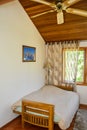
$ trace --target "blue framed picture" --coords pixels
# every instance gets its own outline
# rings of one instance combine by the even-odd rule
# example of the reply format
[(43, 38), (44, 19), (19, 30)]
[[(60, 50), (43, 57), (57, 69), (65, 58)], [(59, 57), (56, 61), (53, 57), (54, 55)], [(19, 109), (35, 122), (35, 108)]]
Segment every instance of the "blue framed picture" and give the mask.
[(28, 46), (24, 46), (22, 47), (23, 51), (22, 49), (23, 53), (23, 56), (22, 61), (25, 62), (35, 62), (36, 60), (36, 49), (37, 48)]

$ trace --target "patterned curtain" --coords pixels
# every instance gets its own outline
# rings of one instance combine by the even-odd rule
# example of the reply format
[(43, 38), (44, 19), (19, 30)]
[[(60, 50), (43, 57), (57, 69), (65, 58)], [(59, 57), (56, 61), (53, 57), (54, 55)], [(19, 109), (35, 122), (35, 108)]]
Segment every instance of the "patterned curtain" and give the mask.
[[(78, 41), (66, 41), (62, 42), (47, 42), (46, 45), (46, 61), (44, 67), (46, 71), (45, 82), (47, 84), (61, 85), (63, 82), (68, 83), (72, 82), (73, 80), (75, 83), (77, 68), (77, 61), (78, 57), (77, 53), (79, 45)], [(65, 60), (66, 59), (68, 60)]]

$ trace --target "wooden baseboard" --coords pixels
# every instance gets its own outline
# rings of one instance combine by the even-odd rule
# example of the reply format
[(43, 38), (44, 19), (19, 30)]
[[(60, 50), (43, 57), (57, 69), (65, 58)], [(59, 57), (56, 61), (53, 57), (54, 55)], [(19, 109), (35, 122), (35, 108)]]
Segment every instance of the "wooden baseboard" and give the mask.
[(14, 122), (16, 120), (18, 119), (16, 118), (20, 118), (20, 115), (18, 116), (12, 120), (2, 127), (1, 126), (0, 130), (6, 127), (10, 124)]
[(85, 104), (80, 104), (80, 107), (79, 108), (83, 109), (87, 109), (87, 105)]

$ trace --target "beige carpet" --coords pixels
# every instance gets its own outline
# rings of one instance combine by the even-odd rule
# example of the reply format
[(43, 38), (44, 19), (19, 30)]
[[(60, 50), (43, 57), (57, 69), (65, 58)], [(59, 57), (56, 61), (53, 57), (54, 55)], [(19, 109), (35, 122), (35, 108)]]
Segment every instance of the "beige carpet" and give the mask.
[(75, 123), (74, 126), (73, 130), (87, 130), (87, 110), (81, 109), (79, 109), (76, 115)]

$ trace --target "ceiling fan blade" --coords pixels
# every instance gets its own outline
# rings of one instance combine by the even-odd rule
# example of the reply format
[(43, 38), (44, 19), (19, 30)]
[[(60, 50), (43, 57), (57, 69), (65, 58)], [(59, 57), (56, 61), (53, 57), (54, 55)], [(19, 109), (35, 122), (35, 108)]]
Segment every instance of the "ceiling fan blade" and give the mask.
[(78, 9), (71, 8), (67, 8), (66, 11), (68, 13), (74, 14), (82, 16), (87, 17), (87, 11)]
[(62, 3), (63, 9), (64, 10), (68, 7), (82, 0), (67, 0)]
[(47, 1), (41, 0), (30, 0), (36, 2), (47, 5), (51, 7), (55, 7), (55, 4), (51, 3)]
[(64, 16), (62, 10), (61, 10), (57, 12), (57, 24), (63, 24), (64, 22)]
[(42, 13), (36, 14), (38, 15), (31, 16), (31, 18), (35, 18), (48, 13), (54, 12), (56, 10), (50, 10)]

